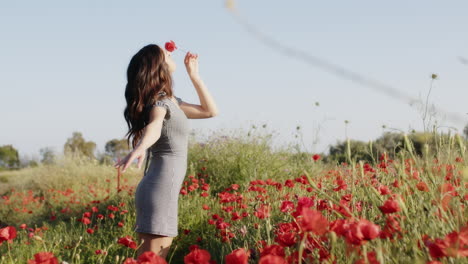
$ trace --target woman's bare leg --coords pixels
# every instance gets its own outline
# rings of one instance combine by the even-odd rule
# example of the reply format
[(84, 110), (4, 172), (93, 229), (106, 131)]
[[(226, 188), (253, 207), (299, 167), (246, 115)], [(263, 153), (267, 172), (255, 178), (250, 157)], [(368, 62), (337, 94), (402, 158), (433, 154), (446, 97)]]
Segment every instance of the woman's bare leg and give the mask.
[(174, 237), (170, 237), (166, 236), (150, 234), (146, 233), (137, 233), (138, 235), (139, 245), (143, 240), (143, 244), (138, 248), (137, 257), (146, 251), (152, 251), (154, 252), (165, 259), (166, 258), (168, 253)]

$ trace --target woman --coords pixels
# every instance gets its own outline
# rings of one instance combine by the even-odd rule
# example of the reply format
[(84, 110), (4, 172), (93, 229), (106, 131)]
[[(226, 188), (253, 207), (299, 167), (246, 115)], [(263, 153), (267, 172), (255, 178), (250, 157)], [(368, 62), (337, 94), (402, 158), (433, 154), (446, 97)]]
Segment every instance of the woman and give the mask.
[(145, 169), (144, 174), (135, 191), (136, 221), (136, 231), (138, 235), (138, 243), (142, 243), (137, 252), (137, 256), (146, 251), (153, 251), (165, 259), (174, 236), (178, 236), (178, 197), (185, 176), (187, 165), (188, 134), (189, 132), (188, 119), (210, 118), (216, 116), (218, 111), (214, 101), (200, 77), (198, 71), (198, 55), (187, 52), (184, 61), (186, 69), (199, 97), (200, 105), (187, 103), (173, 93), (173, 86), (172, 73), (177, 69), (170, 52), (152, 43), (144, 47), (132, 57), (127, 70), (127, 83), (125, 93), (127, 105), (124, 111), (124, 116), (129, 128), (127, 141), (133, 137), (132, 142), (133, 150), (123, 159), (115, 164), (116, 168), (123, 167), (122, 172), (126, 170), (134, 160), (138, 159), (137, 167), (140, 168), (146, 156), (151, 161), (148, 170)]

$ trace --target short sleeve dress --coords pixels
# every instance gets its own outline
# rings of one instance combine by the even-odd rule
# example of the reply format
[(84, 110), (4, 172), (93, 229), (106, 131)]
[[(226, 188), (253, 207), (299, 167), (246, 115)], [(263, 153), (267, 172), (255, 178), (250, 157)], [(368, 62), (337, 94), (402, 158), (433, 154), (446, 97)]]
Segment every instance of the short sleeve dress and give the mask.
[[(135, 199), (136, 217), (135, 232), (153, 234), (174, 237), (178, 235), (178, 199), (182, 184), (186, 174), (189, 126), (188, 119), (183, 111), (175, 102), (168, 98), (163, 98), (147, 108), (164, 107), (167, 111), (166, 115), (164, 119), (160, 138), (148, 149), (147, 158), (144, 174), (135, 191)], [(175, 96), (179, 105), (183, 100)], [(147, 167), (149, 160), (149, 167)]]

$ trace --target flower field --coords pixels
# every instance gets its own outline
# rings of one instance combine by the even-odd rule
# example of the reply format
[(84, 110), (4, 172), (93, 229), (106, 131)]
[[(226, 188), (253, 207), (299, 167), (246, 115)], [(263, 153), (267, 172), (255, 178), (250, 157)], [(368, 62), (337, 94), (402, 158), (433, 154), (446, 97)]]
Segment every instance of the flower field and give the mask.
[[(235, 263), (467, 263), (468, 249), (467, 186), (468, 170), (463, 143), (443, 145), (437, 154), (417, 156), (410, 149), (399, 152), (392, 158), (385, 153), (377, 156), (373, 164), (356, 161), (350, 157), (349, 162), (335, 165), (326, 163), (319, 154), (312, 154), (299, 161), (290, 155), (236, 143), (215, 143), (191, 148), (190, 165), (179, 198), (179, 234), (173, 241), (166, 261), (149, 251), (137, 258), (136, 250), (139, 245), (134, 232), (135, 211), (133, 197), (136, 185), (141, 177), (141, 170), (133, 168), (121, 175), (112, 167), (74, 158), (65, 159), (54, 165), (37, 167), (0, 176), (0, 263)], [(238, 144), (236, 149), (226, 144)]]

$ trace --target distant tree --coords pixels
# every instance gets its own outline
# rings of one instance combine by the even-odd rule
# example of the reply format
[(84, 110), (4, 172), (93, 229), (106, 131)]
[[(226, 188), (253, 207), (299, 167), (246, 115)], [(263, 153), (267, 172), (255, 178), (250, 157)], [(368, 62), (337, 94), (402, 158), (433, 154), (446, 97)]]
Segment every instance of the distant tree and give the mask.
[(30, 160), (28, 164), (28, 167), (36, 167), (40, 164), (35, 160)]
[(127, 143), (127, 139), (112, 139), (106, 143), (105, 148), (106, 153), (114, 158), (125, 156), (129, 151), (130, 149)]
[(20, 155), (20, 168), (34, 167), (38, 166), (39, 162), (38, 164), (37, 158), (34, 158), (29, 155)]
[[(408, 147), (405, 142), (403, 133), (391, 132), (385, 132), (384, 134), (372, 142), (372, 153), (369, 145), (371, 144), (355, 140), (350, 140), (351, 159), (362, 160), (367, 162), (378, 161), (379, 156), (385, 152), (387, 153), (389, 158), (393, 159), (397, 153)], [(436, 154), (438, 150), (438, 146), (443, 143), (446, 144), (449, 142), (449, 135), (440, 133), (435, 135), (429, 132), (414, 132), (407, 135), (416, 155), (422, 156), (426, 145), (430, 156)], [(340, 162), (348, 162), (347, 157), (347, 141), (342, 141), (330, 147), (328, 160), (334, 160)]]
[[(350, 140), (350, 150), (351, 158), (357, 161), (362, 160), (369, 163), (373, 161), (373, 159), (370, 151), (369, 144), (358, 140)], [(341, 141), (336, 144), (329, 147), (329, 157), (325, 160), (334, 160), (340, 163), (344, 162), (348, 162), (347, 157), (347, 141)], [(375, 146), (373, 146), (372, 152), (375, 153)]]
[(0, 168), (7, 169), (14, 169), (19, 168), (20, 164), (20, 161), (18, 151), (11, 145), (2, 145), (4, 146), (0, 146)]
[(73, 132), (73, 134), (71, 138), (67, 139), (67, 141), (64, 146), (64, 153), (67, 154), (72, 154), (70, 153), (83, 155), (90, 158), (95, 159), (95, 157), (94, 152), (97, 144), (91, 141), (85, 141), (85, 140), (80, 132)]
[(98, 151), (97, 155), (97, 159), (98, 159), (100, 164), (103, 164), (110, 165), (114, 163), (114, 161), (113, 157), (105, 153), (105, 152), (103, 153), (99, 151)]
[(384, 132), (380, 137), (376, 139), (374, 143), (376, 147), (378, 155), (383, 154), (381, 153), (385, 152), (389, 155), (392, 155), (398, 153), (403, 147), (404, 149), (404, 138), (403, 133), (393, 132)]
[(468, 139), (468, 123), (465, 127), (463, 132), (466, 139)]
[(105, 146), (105, 154), (101, 155), (99, 159), (101, 163), (110, 164), (117, 160), (119, 158), (123, 158), (130, 150), (126, 139), (113, 139), (109, 141), (108, 141)]
[[(435, 135), (431, 132), (421, 132), (413, 131), (412, 133), (406, 134), (413, 147), (416, 155), (423, 155), (425, 146), (426, 144), (430, 153), (434, 154), (437, 150), (437, 144), (443, 142), (449, 142), (449, 134), (438, 133)], [(392, 158), (403, 149), (407, 148), (409, 146), (406, 146), (403, 133), (391, 132), (386, 132), (376, 140), (376, 145), (378, 152), (383, 153), (384, 150)]]
[(41, 162), (44, 164), (53, 164), (55, 160), (56, 155), (55, 154), (52, 148), (48, 147), (44, 147), (39, 150), (41, 157)]

